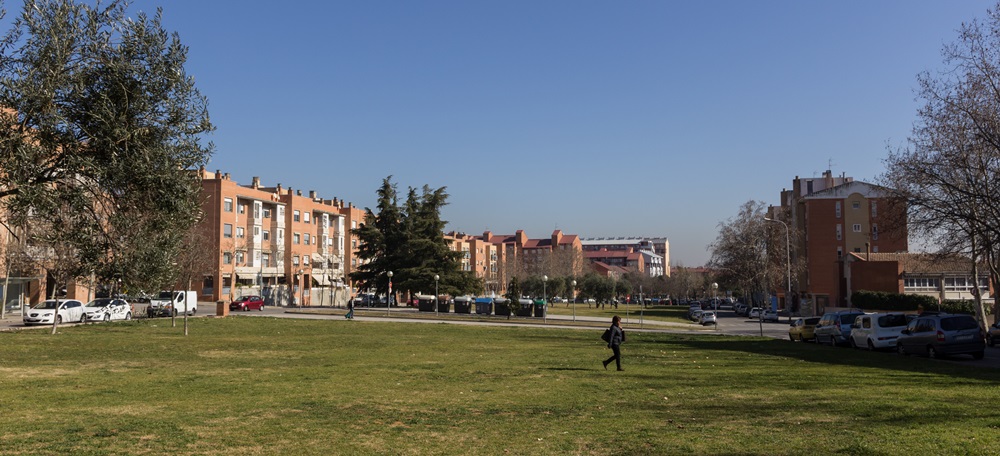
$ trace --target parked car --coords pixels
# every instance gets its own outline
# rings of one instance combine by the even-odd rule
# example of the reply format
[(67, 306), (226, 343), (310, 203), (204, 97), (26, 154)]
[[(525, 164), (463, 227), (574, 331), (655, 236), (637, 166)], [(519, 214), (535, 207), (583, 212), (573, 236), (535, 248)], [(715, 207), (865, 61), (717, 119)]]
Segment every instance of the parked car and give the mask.
[(260, 296), (251, 295), (238, 298), (229, 304), (230, 311), (240, 310), (245, 311), (254, 310), (263, 311), (265, 306), (264, 300)]
[(751, 319), (757, 319), (761, 318), (761, 314), (762, 310), (763, 309), (756, 307), (750, 309), (748, 313), (748, 317)]
[(25, 325), (53, 324), (53, 317), (58, 324), (66, 322), (78, 322), (82, 323), (86, 322), (86, 315), (83, 310), (83, 304), (77, 300), (46, 300), (32, 307), (23, 315), (22, 320)]
[(825, 313), (817, 324), (815, 330), (815, 339), (818, 344), (827, 344), (832, 346), (841, 345), (847, 345), (854, 322), (858, 316), (864, 315), (863, 311), (849, 310), (847, 311), (837, 311)]
[(126, 300), (115, 298), (99, 298), (90, 302), (83, 308), (87, 321), (99, 321), (128, 320), (132, 320), (132, 309), (130, 304)]
[(922, 315), (911, 321), (901, 333), (896, 342), (897, 352), (902, 355), (919, 354), (934, 358), (950, 355), (969, 354), (975, 359), (983, 359), (985, 350), (985, 336), (980, 328), (979, 324), (972, 316), (942, 313), (935, 315)]
[(815, 340), (815, 326), (819, 321), (821, 317), (811, 317), (809, 318), (799, 318), (790, 324), (789, 331), (789, 336), (790, 340), (806, 341)]
[(746, 316), (747, 314), (747, 305), (743, 303), (739, 303), (735, 304), (734, 309), (735, 313), (740, 316)]
[(706, 311), (700, 310), (693, 310), (690, 314), (689, 318), (693, 321), (700, 321), (701, 315)]
[(717, 317), (715, 311), (705, 311), (700, 314), (699, 323), (702, 325), (717, 324)]
[(987, 342), (991, 348), (992, 347), (995, 346), (998, 338), (1000, 338), (1000, 320), (992, 326), (990, 326), (986, 336)]
[(775, 310), (768, 309), (764, 310), (761, 319), (766, 322), (778, 322), (779, 320), (778, 312)]
[(907, 316), (901, 313), (876, 313), (856, 317), (850, 336), (850, 345), (855, 348), (865, 347), (869, 350), (895, 348), (897, 338), (908, 323)]

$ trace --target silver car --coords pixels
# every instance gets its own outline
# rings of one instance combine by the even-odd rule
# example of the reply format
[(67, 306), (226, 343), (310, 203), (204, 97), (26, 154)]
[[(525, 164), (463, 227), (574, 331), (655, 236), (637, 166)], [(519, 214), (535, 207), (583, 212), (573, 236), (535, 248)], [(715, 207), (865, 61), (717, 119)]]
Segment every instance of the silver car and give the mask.
[(971, 354), (975, 360), (983, 359), (986, 345), (985, 337), (976, 319), (968, 315), (944, 314), (922, 315), (911, 321), (903, 331), (897, 340), (896, 345), (897, 352), (902, 355), (919, 354), (934, 358), (940, 358), (948, 355)]

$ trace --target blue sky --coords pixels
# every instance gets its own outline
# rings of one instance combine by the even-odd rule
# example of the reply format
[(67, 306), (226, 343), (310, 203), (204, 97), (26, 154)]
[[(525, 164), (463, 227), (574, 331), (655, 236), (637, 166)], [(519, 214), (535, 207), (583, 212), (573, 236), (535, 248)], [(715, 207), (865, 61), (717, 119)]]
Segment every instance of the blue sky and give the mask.
[(217, 150), (208, 167), (228, 172), (241, 184), (259, 175), (264, 185), (280, 184), (372, 207), (380, 180), (391, 174), (400, 187), (447, 186), (451, 199), (443, 214), (449, 228), (470, 233), (527, 231), (530, 237), (547, 237), (555, 228), (583, 236), (666, 236), (671, 242), (671, 263), (692, 266), (704, 264), (719, 223), (733, 216), (741, 204), (752, 199), (777, 204), (780, 191), (796, 176), (815, 176), (827, 169), (866, 181), (880, 174), (887, 146), (904, 145), (916, 115), (915, 77), (920, 71), (941, 69), (940, 46), (954, 40), (961, 22), (984, 17), (992, 2), (904, 0), (854, 1), (492, 1), (307, 1), (293, 2), (175, 0), (159, 2), (136, 1), (133, 10), (163, 8), (165, 28), (176, 31), (190, 48), (188, 70), (210, 102)]

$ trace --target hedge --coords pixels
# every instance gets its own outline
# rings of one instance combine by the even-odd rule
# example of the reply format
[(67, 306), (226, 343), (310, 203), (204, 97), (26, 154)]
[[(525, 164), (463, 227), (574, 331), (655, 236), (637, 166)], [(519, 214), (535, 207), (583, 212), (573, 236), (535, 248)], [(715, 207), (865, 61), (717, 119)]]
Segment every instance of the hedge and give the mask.
[[(852, 294), (851, 299), (853, 306), (862, 309), (909, 312), (918, 311), (922, 305), (924, 310), (950, 313), (975, 314), (973, 301), (945, 301), (939, 305), (937, 299), (930, 296), (868, 291), (860, 290)], [(986, 306), (986, 314), (991, 314), (993, 306)]]

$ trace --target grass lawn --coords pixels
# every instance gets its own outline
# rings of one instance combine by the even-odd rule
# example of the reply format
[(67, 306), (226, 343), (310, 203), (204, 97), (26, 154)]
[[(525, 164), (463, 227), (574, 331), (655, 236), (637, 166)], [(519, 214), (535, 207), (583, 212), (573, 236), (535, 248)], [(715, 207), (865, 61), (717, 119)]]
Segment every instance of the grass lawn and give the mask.
[[(604, 309), (591, 307), (586, 304), (576, 304), (576, 316), (599, 317), (606, 318), (609, 323), (613, 315), (620, 315), (624, 321), (627, 315), (630, 322), (639, 322), (641, 309), (643, 319), (692, 324), (691, 320), (687, 318), (688, 306), (658, 306), (642, 309), (637, 305), (631, 305), (619, 304), (617, 309), (609, 305), (605, 305)], [(568, 315), (573, 315), (573, 305), (564, 303), (551, 303), (548, 310), (549, 314)]]
[(623, 454), (1000, 454), (1000, 372), (929, 360), (764, 339), (701, 335), (642, 334), (632, 331), (623, 350), (625, 372), (604, 371), (599, 361), (610, 354), (593, 330), (232, 317), (192, 319), (190, 337), (161, 319), (62, 328), (54, 337), (46, 329), (0, 333), (0, 448), (2, 454), (483, 454)]

